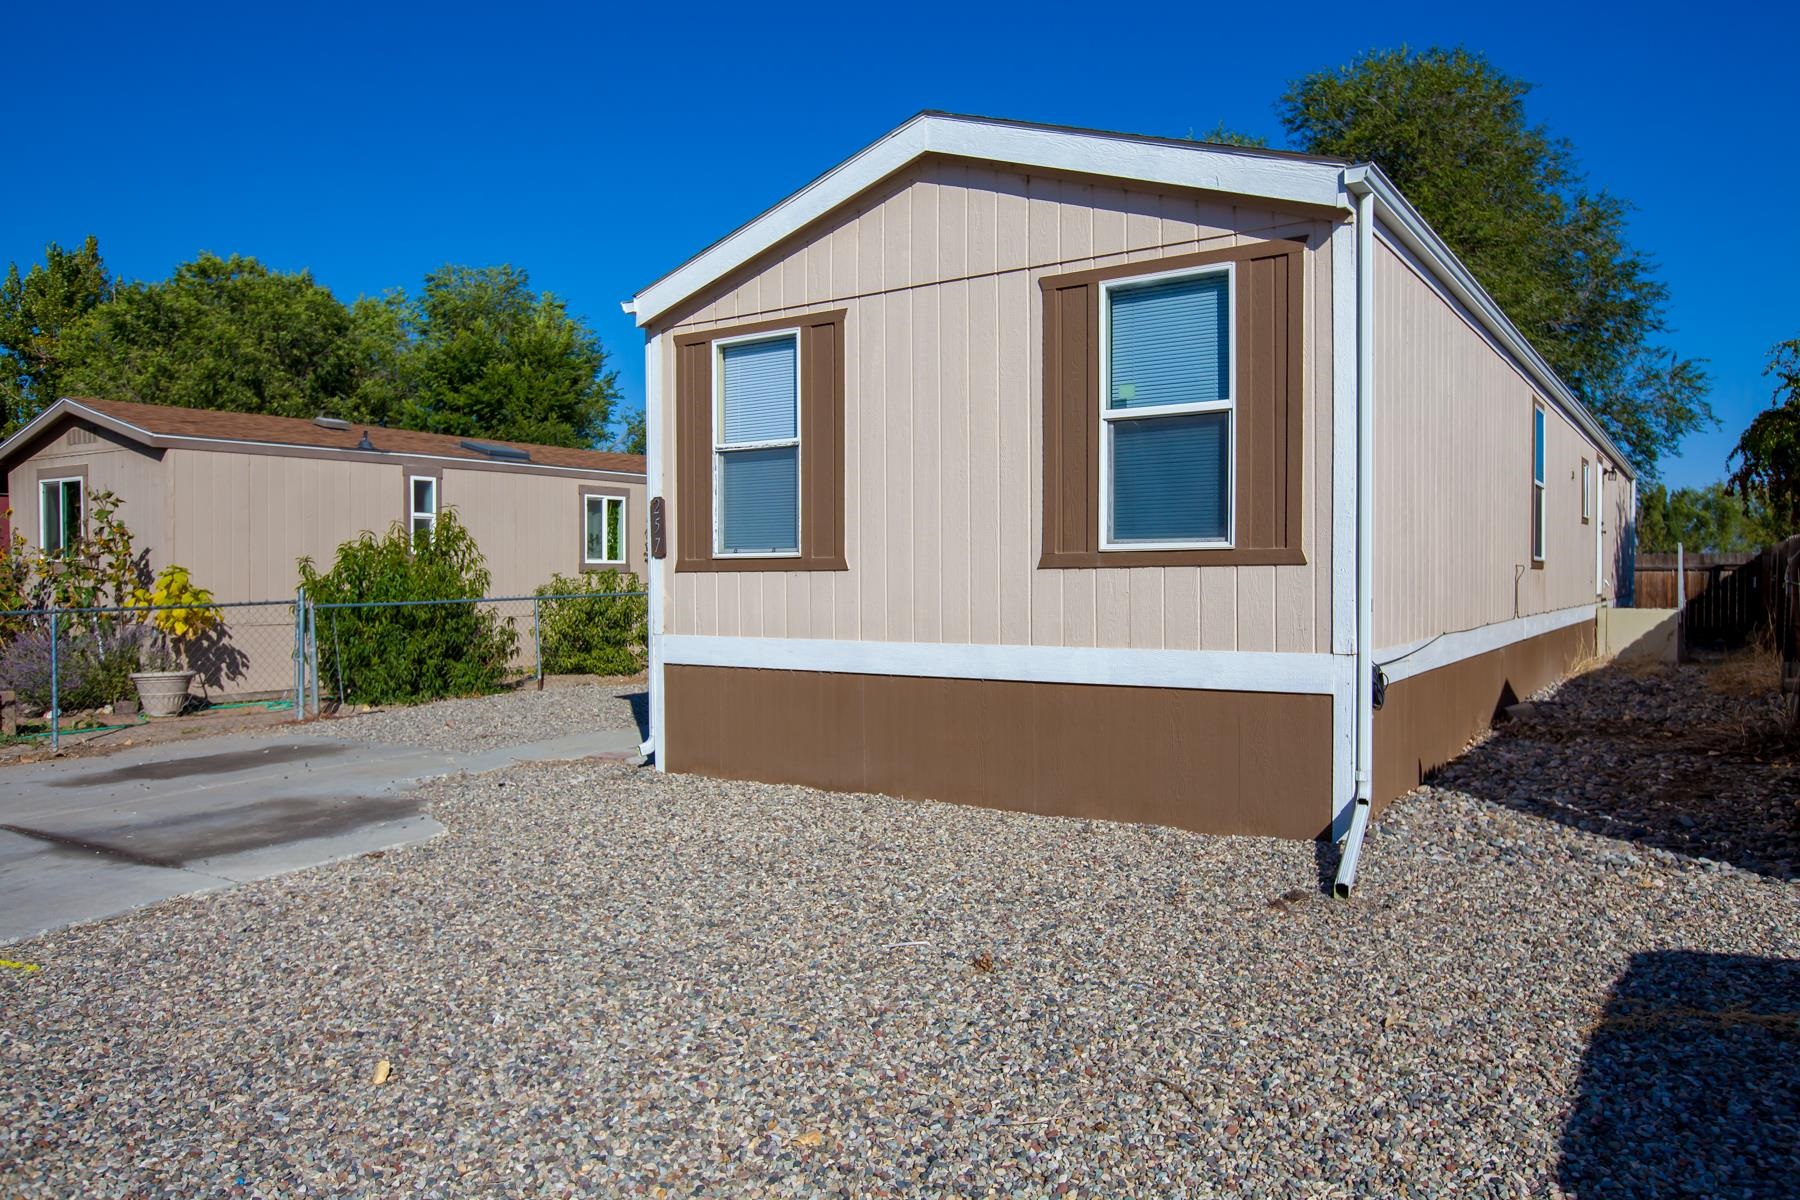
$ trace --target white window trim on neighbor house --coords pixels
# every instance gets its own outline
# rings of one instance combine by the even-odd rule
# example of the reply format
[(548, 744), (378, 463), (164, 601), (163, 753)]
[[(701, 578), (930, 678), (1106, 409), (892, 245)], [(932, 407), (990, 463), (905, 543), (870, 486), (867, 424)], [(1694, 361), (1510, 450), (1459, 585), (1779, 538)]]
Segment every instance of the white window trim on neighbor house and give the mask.
[[(1238, 385), (1236, 263), (1228, 263), (1118, 278), (1101, 282), (1099, 345), (1100, 369), (1100, 445), (1099, 449), (1100, 551), (1142, 551), (1235, 548), (1238, 419), (1236, 412)], [(1222, 400), (1163, 405), (1136, 409), (1111, 407), (1112, 380), (1111, 346), (1112, 298), (1115, 292), (1174, 281), (1220, 275), (1226, 276), (1228, 395)], [(1201, 414), (1221, 411), (1227, 415), (1227, 479), (1225, 485), (1226, 533), (1223, 539), (1156, 541), (1118, 541), (1113, 536), (1113, 427), (1120, 421)]]
[[(713, 366), (712, 542), (714, 558), (747, 559), (799, 558), (804, 544), (804, 448), (801, 435), (803, 429), (804, 375), (801, 353), (802, 331), (797, 327), (766, 331), (715, 340), (712, 344)], [(796, 506), (794, 547), (790, 550), (751, 550), (729, 551), (724, 548), (723, 460), (725, 455), (732, 452), (787, 447), (795, 448)], [(738, 443), (724, 441), (726, 389), (725, 351), (733, 346), (790, 341), (794, 349), (795, 372), (794, 434), (791, 438)]]
[[(420, 532), (419, 522), (424, 519), (427, 531), (434, 531), (439, 509), (438, 480), (436, 476), (422, 475), (411, 475), (408, 481), (409, 535), (415, 536)], [(418, 484), (422, 482), (429, 484), (430, 498), (430, 509), (418, 508)]]
[[(625, 561), (626, 497), (589, 493), (583, 497), (583, 564), (590, 566), (622, 565)], [(592, 536), (592, 523), (597, 507), (599, 512), (603, 557), (597, 558), (591, 556)], [(615, 527), (608, 519), (608, 510), (616, 504), (620, 511), (616, 527), (618, 531), (616, 554), (612, 554), (611, 532)]]
[(47, 553), (57, 553), (67, 548), (68, 543), (66, 521), (63, 529), (58, 529), (58, 541), (54, 547), (50, 543), (48, 516), (48, 507), (44, 501), (49, 488), (58, 488), (59, 496), (57, 510), (60, 518), (66, 513), (66, 506), (62, 501), (60, 493), (69, 484), (74, 484), (77, 492), (78, 512), (85, 509), (85, 479), (79, 475), (49, 479), (40, 479), (38, 500), (39, 506), (39, 549)]

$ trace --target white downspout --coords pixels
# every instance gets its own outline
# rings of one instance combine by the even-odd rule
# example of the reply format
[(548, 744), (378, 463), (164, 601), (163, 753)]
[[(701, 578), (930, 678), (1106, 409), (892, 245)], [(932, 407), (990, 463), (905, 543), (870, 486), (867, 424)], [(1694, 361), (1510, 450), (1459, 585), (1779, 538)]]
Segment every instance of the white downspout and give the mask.
[(1352, 691), (1356, 736), (1354, 757), (1356, 798), (1333, 889), (1334, 896), (1347, 899), (1353, 887), (1372, 805), (1373, 735), (1373, 569), (1372, 554), (1374, 435), (1373, 408), (1373, 315), (1374, 194), (1365, 171), (1353, 167), (1345, 173), (1345, 186), (1355, 198), (1357, 351), (1356, 372), (1357, 452), (1356, 485), (1355, 661)]
[(664, 712), (665, 704), (663, 646), (667, 557), (660, 560), (652, 556), (649, 532), (649, 505), (662, 494), (664, 431), (662, 427), (663, 394), (662, 367), (663, 334), (645, 335), (646, 499), (642, 516), (645, 534), (645, 578), (648, 614), (648, 649), (647, 676), (649, 736), (640, 744), (639, 754), (654, 759), (656, 770), (663, 771), (666, 755), (659, 749), (664, 737)]

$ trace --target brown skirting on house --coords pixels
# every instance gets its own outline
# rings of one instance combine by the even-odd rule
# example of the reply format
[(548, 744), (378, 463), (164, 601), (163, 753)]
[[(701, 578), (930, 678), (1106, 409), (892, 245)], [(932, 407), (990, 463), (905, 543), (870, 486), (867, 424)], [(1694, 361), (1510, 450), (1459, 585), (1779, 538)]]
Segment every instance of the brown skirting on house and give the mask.
[(1151, 688), (671, 665), (665, 671), (665, 764), (670, 771), (956, 802), (1043, 814), (1162, 824), (1206, 832), (1312, 839), (1327, 831), (1331, 812), (1332, 704), (1330, 696)]
[(1585, 621), (1389, 684), (1384, 705), (1374, 716), (1374, 798), (1377, 809), (1420, 784), (1428, 773), (1457, 756), (1473, 737), (1490, 726), (1499, 710), (1564, 677), (1573, 664), (1594, 654), (1594, 624)]

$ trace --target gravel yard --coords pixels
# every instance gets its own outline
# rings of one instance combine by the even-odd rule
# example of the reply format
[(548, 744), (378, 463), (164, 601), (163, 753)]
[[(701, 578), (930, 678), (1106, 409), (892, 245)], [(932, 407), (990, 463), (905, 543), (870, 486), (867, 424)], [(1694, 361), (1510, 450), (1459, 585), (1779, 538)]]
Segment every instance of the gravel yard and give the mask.
[(1546, 779), (1486, 777), (1475, 794), (1428, 788), (1399, 801), (1372, 831), (1356, 900), (1325, 899), (1316, 847), (735, 783), (578, 762), (440, 781), (429, 796), (448, 833), (432, 843), (159, 907), (8, 948), (40, 971), (0, 970), (0, 1194), (32, 1196), (1094, 1195), (1373, 1196), (1789, 1196), (1799, 1175), (1800, 890), (1790, 881), (1596, 833), (1517, 800)]
[(390, 744), (421, 746), (448, 752), (498, 749), (596, 729), (634, 730), (647, 700), (644, 682), (557, 685), (540, 691), (530, 687), (494, 695), (388, 708), (307, 724), (302, 729), (322, 736), (348, 737)]

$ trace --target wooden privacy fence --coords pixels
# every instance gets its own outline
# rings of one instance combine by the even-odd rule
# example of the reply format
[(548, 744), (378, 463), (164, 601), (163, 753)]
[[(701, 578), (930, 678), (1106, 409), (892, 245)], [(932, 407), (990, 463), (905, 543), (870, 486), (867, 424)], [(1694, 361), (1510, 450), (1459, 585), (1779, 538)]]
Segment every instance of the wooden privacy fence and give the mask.
[(1780, 577), (1771, 575), (1765, 559), (1775, 548), (1760, 554), (1686, 554), (1679, 572), (1675, 553), (1638, 553), (1635, 564), (1633, 606), (1641, 608), (1676, 608), (1686, 599), (1685, 636), (1688, 646), (1740, 645), (1765, 624), (1770, 614), (1769, 581)]
[(1763, 553), (1764, 569), (1769, 582), (1767, 618), (1770, 631), (1782, 661), (1782, 696), (1791, 719), (1800, 719), (1800, 536), (1785, 540)]

